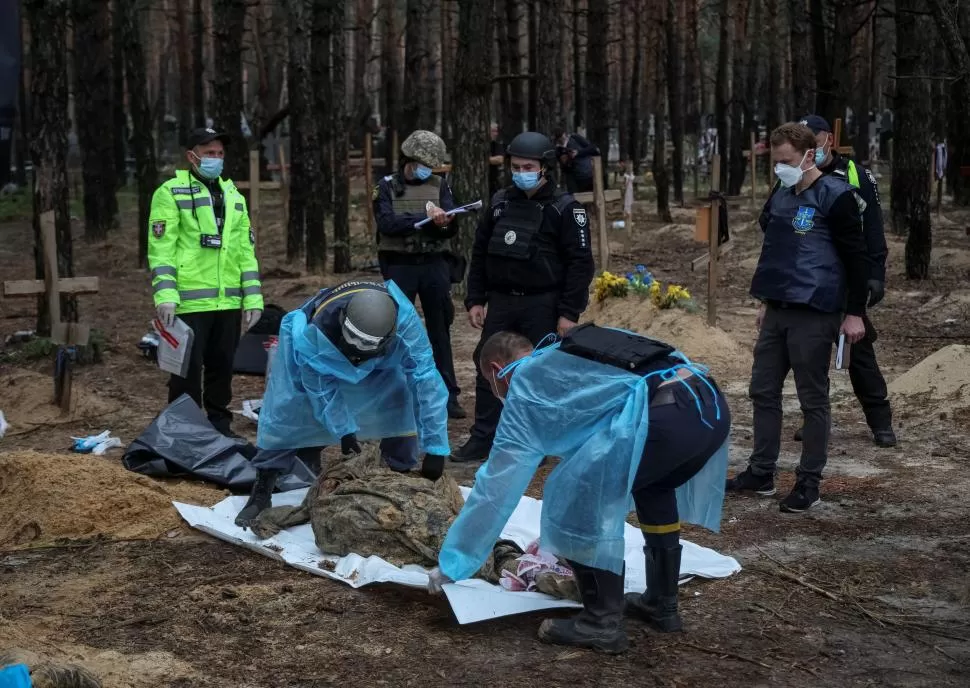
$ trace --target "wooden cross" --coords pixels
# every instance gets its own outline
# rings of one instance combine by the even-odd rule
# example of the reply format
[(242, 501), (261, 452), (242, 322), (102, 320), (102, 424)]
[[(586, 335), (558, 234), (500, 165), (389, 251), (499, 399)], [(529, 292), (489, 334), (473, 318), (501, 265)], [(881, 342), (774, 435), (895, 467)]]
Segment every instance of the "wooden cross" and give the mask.
[[(90, 326), (61, 321), (60, 294), (80, 294), (97, 293), (99, 289), (99, 277), (58, 278), (55, 218), (54, 210), (40, 215), (41, 236), (45, 276), (43, 280), (10, 280), (3, 283), (4, 298), (46, 295), (50, 317), (52, 341), (63, 346), (85, 345), (90, 340)], [(55, 402), (66, 412), (70, 411), (71, 391), (71, 369), (68, 361), (60, 370), (60, 375), (55, 381)]]
[[(698, 208), (695, 225), (695, 240), (699, 242), (707, 242), (709, 251), (691, 262), (691, 271), (696, 270), (706, 264), (708, 268), (707, 303), (707, 321), (710, 326), (716, 326), (717, 320), (717, 311), (716, 306), (718, 275), (718, 265), (721, 257), (733, 248), (733, 242), (729, 241), (723, 245), (719, 245), (720, 203), (716, 200), (711, 200), (707, 207)], [(713, 156), (711, 180), (711, 191), (717, 193), (720, 189), (720, 155)]]

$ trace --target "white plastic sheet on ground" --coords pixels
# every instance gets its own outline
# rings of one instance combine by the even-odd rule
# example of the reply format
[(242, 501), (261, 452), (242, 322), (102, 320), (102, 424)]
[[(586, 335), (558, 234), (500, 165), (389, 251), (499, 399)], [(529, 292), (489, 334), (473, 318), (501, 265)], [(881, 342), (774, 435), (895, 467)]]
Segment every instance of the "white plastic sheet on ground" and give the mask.
[[(417, 565), (397, 567), (376, 556), (365, 558), (355, 554), (342, 557), (322, 554), (316, 546), (311, 527), (307, 524), (286, 530), (267, 540), (259, 540), (253, 534), (234, 525), (235, 516), (247, 500), (245, 496), (232, 496), (210, 508), (174, 502), (175, 508), (191, 526), (225, 541), (248, 548), (312, 574), (338, 580), (355, 588), (374, 583), (392, 583), (421, 588), (427, 587), (427, 570)], [(444, 590), (457, 620), (462, 624), (550, 608), (579, 607), (579, 603), (556, 599), (542, 593), (508, 591), (482, 580), (474, 579), (444, 586)], [(680, 576), (699, 576), (707, 578), (724, 578), (741, 570), (738, 561), (682, 539), (683, 551)], [(538, 537), (542, 502), (523, 496), (502, 533), (502, 538), (511, 540), (524, 548)], [(636, 592), (645, 590), (643, 538), (639, 530), (627, 524), (625, 532), (626, 548), (626, 590)], [(304, 489), (274, 495), (274, 506), (300, 504), (306, 493)], [(461, 487), (463, 495), (468, 496), (469, 488)]]

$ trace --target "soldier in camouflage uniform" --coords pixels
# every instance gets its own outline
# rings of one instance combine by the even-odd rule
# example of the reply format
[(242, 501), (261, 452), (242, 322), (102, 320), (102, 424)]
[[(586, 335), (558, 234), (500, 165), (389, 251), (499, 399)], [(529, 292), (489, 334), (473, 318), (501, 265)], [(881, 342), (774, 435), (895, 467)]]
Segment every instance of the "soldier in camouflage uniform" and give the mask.
[[(451, 271), (445, 255), (447, 243), (456, 233), (455, 224), (445, 213), (456, 206), (448, 183), (432, 171), (445, 163), (446, 145), (436, 133), (417, 129), (402, 144), (399, 168), (396, 173), (383, 178), (374, 189), (372, 196), (377, 227), (378, 258), (384, 280), (393, 280), (412, 302), (419, 296), (436, 366), (449, 392), (448, 413), (453, 419), (466, 416), (458, 401), (459, 389), (455, 375), (450, 334), (450, 327), (454, 317), (454, 307), (451, 296)], [(414, 224), (429, 217), (433, 220), (416, 230)]]

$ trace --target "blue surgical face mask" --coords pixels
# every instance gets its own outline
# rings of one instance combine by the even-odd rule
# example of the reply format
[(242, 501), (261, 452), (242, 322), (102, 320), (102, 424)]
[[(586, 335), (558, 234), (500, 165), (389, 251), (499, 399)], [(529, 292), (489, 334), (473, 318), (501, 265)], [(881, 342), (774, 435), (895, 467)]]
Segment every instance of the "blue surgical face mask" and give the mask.
[(824, 148), (824, 146), (820, 147), (817, 147), (815, 153), (815, 162), (816, 166), (822, 165), (826, 159), (827, 153)]
[(512, 179), (515, 186), (524, 191), (532, 190), (538, 186), (540, 179), (540, 172), (512, 172)]
[(414, 175), (418, 180), (423, 181), (427, 180), (432, 174), (432, 169), (424, 165), (415, 165), (414, 171)]
[(210, 180), (215, 180), (221, 175), (224, 165), (224, 161), (222, 158), (208, 157), (201, 157), (197, 166), (200, 175)]

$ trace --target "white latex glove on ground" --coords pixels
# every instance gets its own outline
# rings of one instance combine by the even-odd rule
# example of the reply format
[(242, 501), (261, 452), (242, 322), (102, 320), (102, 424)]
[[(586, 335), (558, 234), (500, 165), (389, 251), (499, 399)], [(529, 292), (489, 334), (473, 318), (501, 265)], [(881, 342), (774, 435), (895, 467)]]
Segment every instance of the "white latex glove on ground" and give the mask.
[(253, 327), (261, 318), (262, 310), (256, 309), (252, 309), (250, 310), (246, 310), (244, 316), (245, 330), (247, 331)]
[(171, 327), (174, 323), (176, 307), (176, 303), (161, 303), (156, 308), (156, 316), (165, 328)]
[(449, 577), (442, 573), (439, 567), (435, 567), (429, 574), (428, 590), (429, 594), (438, 595), (443, 592), (443, 585), (445, 584), (454, 582)]

